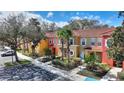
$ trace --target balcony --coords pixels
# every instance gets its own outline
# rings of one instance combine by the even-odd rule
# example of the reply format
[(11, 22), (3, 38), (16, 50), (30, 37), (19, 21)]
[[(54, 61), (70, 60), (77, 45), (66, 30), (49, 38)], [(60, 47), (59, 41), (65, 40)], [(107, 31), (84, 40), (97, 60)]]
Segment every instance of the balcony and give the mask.
[[(77, 47), (81, 45), (79, 45), (70, 45), (70, 47)], [(64, 48), (67, 48), (67, 44), (64, 44)], [(62, 44), (58, 44), (59, 47), (62, 47)]]
[(82, 46), (81, 47), (86, 50), (93, 51), (101, 52), (102, 50), (102, 46), (98, 46), (98, 44), (92, 45), (90, 44), (86, 44), (88, 45)]

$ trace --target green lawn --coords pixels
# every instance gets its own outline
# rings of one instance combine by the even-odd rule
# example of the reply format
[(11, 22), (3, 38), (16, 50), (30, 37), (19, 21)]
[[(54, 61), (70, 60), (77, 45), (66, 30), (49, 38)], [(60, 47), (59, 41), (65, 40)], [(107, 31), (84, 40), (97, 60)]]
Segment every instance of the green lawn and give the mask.
[(32, 63), (31, 62), (27, 60), (22, 60), (18, 62), (15, 62), (11, 63), (13, 62), (8, 62), (4, 64), (6, 68), (7, 67), (11, 67), (19, 65), (24, 65)]

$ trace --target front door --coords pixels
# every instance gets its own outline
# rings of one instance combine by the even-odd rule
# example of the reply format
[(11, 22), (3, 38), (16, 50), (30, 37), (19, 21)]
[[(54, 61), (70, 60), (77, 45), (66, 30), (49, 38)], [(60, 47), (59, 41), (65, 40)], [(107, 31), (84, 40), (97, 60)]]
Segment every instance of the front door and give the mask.
[(84, 53), (83, 50), (80, 54), (80, 57), (82, 61), (84, 58)]
[(123, 68), (122, 67), (122, 62), (120, 62), (112, 61), (114, 62), (114, 66), (117, 67)]

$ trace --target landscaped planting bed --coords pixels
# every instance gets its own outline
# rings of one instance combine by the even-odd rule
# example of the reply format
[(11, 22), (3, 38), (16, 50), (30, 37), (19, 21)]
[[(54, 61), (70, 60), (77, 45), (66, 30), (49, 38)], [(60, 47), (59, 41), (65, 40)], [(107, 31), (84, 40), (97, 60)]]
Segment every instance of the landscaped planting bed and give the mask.
[(98, 80), (102, 78), (102, 76), (103, 76), (105, 75), (98, 76), (100, 75), (96, 75), (98, 74), (92, 71), (90, 71), (86, 69), (85, 69), (82, 71), (78, 72), (78, 74), (89, 77), (93, 78), (98, 79)]
[(84, 63), (86, 67), (86, 68), (78, 72), (78, 74), (89, 77), (97, 79), (101, 79), (110, 69), (110, 67), (106, 64), (102, 64), (104, 63), (100, 62), (100, 59), (98, 55), (94, 54), (90, 55), (86, 55), (84, 59), (85, 60)]
[(67, 59), (63, 59), (65, 60), (63, 62), (62, 60), (58, 58), (53, 60), (52, 61), (52, 65), (57, 68), (59, 68), (63, 70), (67, 70), (68, 71), (73, 69), (77, 67), (83, 63), (78, 59), (71, 59), (69, 63)]
[(45, 58), (40, 58), (38, 61), (45, 63), (51, 61), (53, 59), (49, 57), (43, 57)]
[(97, 79), (101, 79), (110, 69), (110, 67), (108, 65), (100, 63), (98, 65), (98, 63), (95, 65), (91, 66), (87, 65), (85, 70), (84, 68), (83, 70), (78, 72), (78, 74), (89, 77)]

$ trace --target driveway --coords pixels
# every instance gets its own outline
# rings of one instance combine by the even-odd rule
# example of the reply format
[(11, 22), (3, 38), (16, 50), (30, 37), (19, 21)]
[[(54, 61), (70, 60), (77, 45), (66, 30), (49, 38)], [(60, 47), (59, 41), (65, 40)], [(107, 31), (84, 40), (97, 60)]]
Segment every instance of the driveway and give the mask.
[[(10, 62), (12, 61), (12, 56), (2, 57), (1, 56), (2, 51), (0, 51), (0, 66), (3, 66), (5, 64), (3, 63)], [(13, 55), (13, 59), (15, 62), (15, 57)]]

